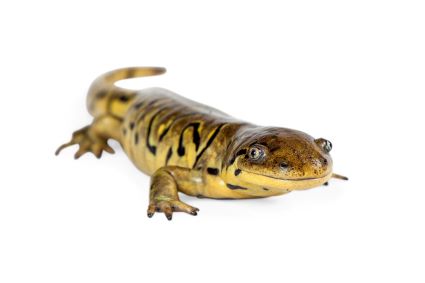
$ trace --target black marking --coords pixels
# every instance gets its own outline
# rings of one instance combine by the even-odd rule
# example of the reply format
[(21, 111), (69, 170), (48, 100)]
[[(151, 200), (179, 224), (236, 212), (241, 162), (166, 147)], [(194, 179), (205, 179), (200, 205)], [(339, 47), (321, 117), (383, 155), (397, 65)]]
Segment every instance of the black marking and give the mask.
[(241, 156), (239, 155), (244, 155), (248, 152), (247, 151), (246, 149), (242, 149), (240, 150), (236, 153), (236, 157)]
[(269, 191), (269, 189), (267, 188), (263, 188), (264, 191)]
[(217, 168), (213, 168), (209, 167), (207, 169), (208, 174), (213, 175), (217, 175), (219, 174), (219, 170)]
[(233, 142), (233, 140), (229, 141), (231, 142), (228, 142), (226, 149), (227, 147), (227, 151), (228, 150), (232, 144)]
[(181, 133), (179, 140), (179, 144), (177, 152), (178, 152), (179, 156), (183, 156), (185, 153), (185, 148), (183, 145), (183, 140), (184, 134), (187, 129), (191, 127), (193, 128), (193, 143), (194, 143), (196, 148), (196, 152), (198, 151), (200, 142), (200, 136), (198, 130), (200, 123), (198, 122), (194, 123), (190, 123), (189, 125), (185, 126)]
[(190, 114), (186, 114), (176, 118), (174, 121), (172, 121), (170, 125), (165, 129), (164, 130), (160, 135), (159, 140), (159, 142), (161, 142), (170, 129), (175, 123), (177, 121), (185, 117), (196, 114), (197, 113), (188, 113)]
[(152, 128), (153, 123), (156, 117), (163, 111), (164, 111), (164, 108), (162, 108), (153, 115), (150, 120), (149, 123), (146, 139), (146, 145), (150, 152), (154, 155), (156, 155), (156, 146), (151, 145), (149, 141)]
[(135, 123), (133, 122), (132, 121), (129, 125), (130, 130), (133, 130), (134, 129)]
[(234, 175), (237, 176), (242, 172), (241, 169), (237, 169), (234, 171)]
[(130, 99), (130, 97), (126, 95), (121, 95), (119, 98), (120, 101), (123, 102), (128, 102)]
[(249, 189), (240, 186), (228, 184), (226, 184), (227, 187), (232, 190), (247, 190)]
[(231, 165), (235, 162), (236, 158), (237, 157), (241, 155), (245, 155), (247, 152), (247, 150), (246, 149), (242, 149), (238, 151), (235, 155), (235, 156), (230, 159), (228, 164)]
[(137, 132), (136, 134), (135, 132), (134, 139), (135, 144), (138, 144), (139, 140), (139, 136)]
[(138, 118), (137, 116), (136, 123), (137, 123), (145, 118), (145, 116), (149, 114), (150, 112), (150, 111), (149, 107), (153, 105), (157, 102), (161, 100), (160, 99), (156, 99), (152, 101), (145, 106), (146, 109), (143, 111), (142, 111), (140, 116)]
[(133, 107), (134, 109), (138, 109), (142, 107), (144, 103), (145, 102), (140, 102), (136, 103)]
[(164, 137), (168, 132), (170, 128), (171, 127), (167, 127), (161, 134), (159, 138), (159, 142), (161, 142)]
[(327, 182), (326, 182), (322, 185), (327, 186), (330, 184)]
[(215, 130), (214, 132), (210, 138), (207, 142), (206, 146), (205, 146), (197, 156), (194, 165), (191, 167), (193, 168), (197, 165), (197, 161), (198, 162), (200, 158), (203, 154), (213, 142), (216, 137), (222, 128), (225, 124), (220, 124)]
[(146, 105), (147, 108), (151, 106), (157, 102), (161, 100), (159, 99), (155, 99), (153, 100)]
[[(115, 100), (116, 96), (115, 96), (112, 98), (107, 99), (106, 106), (106, 113), (110, 116), (122, 122), (124, 118), (117, 115), (112, 112), (112, 103), (117, 100)], [(132, 94), (124, 94), (119, 97), (119, 98), (124, 96), (128, 98), (129, 99), (135, 96), (135, 93), (130, 93)]]
[(172, 152), (172, 147), (170, 147), (167, 153), (165, 164), (166, 165), (168, 165), (168, 163), (170, 159), (172, 156), (173, 150)]

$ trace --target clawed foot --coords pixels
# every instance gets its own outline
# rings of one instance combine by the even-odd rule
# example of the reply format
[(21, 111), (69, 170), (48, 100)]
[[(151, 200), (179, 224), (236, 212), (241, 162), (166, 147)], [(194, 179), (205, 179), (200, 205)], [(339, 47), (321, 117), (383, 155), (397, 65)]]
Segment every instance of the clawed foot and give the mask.
[(112, 154), (115, 152), (107, 143), (107, 139), (97, 138), (91, 137), (90, 132), (90, 126), (87, 126), (73, 133), (71, 141), (62, 145), (56, 150), (55, 154), (58, 155), (61, 151), (63, 149), (70, 146), (77, 144), (79, 145), (79, 150), (75, 153), (74, 158), (77, 159), (84, 154), (88, 152), (92, 152), (98, 159), (102, 156), (102, 152), (105, 151)]
[(196, 216), (199, 209), (186, 204), (178, 200), (174, 200), (170, 198), (164, 197), (156, 197), (150, 204), (148, 208), (147, 214), (148, 218), (153, 216), (155, 212), (163, 212), (168, 220), (172, 219), (173, 212), (185, 212), (190, 214)]

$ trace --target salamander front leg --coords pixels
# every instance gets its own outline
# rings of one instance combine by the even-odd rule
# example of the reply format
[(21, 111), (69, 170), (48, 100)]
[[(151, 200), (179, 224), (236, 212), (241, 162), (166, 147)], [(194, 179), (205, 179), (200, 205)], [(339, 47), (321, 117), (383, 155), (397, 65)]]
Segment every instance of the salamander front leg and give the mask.
[(186, 204), (180, 201), (178, 194), (178, 184), (175, 178), (179, 178), (179, 175), (186, 175), (186, 168), (172, 167), (162, 167), (155, 172), (151, 180), (150, 197), (150, 201), (147, 213), (148, 217), (152, 217), (155, 212), (164, 212), (168, 220), (171, 220), (173, 212), (185, 212), (196, 216), (199, 209)]

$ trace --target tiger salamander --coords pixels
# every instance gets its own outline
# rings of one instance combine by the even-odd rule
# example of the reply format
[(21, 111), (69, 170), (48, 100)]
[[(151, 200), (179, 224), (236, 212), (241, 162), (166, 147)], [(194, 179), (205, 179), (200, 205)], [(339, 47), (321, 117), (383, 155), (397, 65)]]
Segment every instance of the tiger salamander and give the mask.
[(302, 190), (326, 184), (331, 177), (342, 179), (348, 178), (332, 173), (331, 142), (322, 138), (316, 139), (301, 131), (276, 127), (264, 127), (238, 120), (218, 110), (185, 98), (165, 89), (151, 88), (138, 91), (121, 88), (114, 85), (116, 81), (129, 78), (163, 74), (166, 69), (158, 67), (133, 67), (112, 71), (101, 76), (94, 81), (89, 90), (87, 100), (88, 111), (95, 118), (91, 124), (73, 133), (71, 141), (59, 147), (56, 155), (64, 148), (76, 144), (80, 146), (74, 157), (77, 158), (90, 151), (99, 159), (103, 151), (114, 153), (113, 149), (107, 143), (108, 138), (117, 140), (137, 168), (151, 176), (150, 199), (147, 213), (150, 218), (156, 212), (163, 212), (170, 221), (173, 213), (179, 211), (197, 215), (198, 209), (180, 201), (178, 191), (191, 196), (221, 199), (226, 198), (236, 199), (266, 197), (284, 194), (296, 190)]

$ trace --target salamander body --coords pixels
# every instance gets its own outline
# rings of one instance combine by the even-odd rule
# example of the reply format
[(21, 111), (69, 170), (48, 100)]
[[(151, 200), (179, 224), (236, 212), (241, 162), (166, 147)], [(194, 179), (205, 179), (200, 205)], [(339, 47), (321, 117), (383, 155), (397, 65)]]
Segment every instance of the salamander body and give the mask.
[(310, 188), (325, 184), (332, 177), (347, 179), (332, 172), (332, 160), (329, 154), (333, 144), (322, 138), (316, 139), (303, 132), (285, 128), (259, 126), (236, 119), (218, 110), (190, 100), (164, 89), (153, 88), (136, 91), (120, 88), (114, 85), (116, 81), (129, 78), (162, 74), (166, 69), (155, 67), (136, 67), (116, 70), (105, 74), (95, 80), (89, 90), (87, 101), (88, 110), (95, 120), (89, 125), (73, 133), (71, 141), (58, 148), (56, 155), (64, 148), (78, 143), (79, 148), (74, 157), (78, 158), (86, 152), (91, 152), (99, 158), (104, 150), (113, 154), (113, 150), (107, 143), (108, 138), (117, 140), (137, 168), (151, 176), (150, 201), (148, 208), (149, 218), (156, 212), (164, 212), (167, 218), (171, 220), (173, 211), (183, 211), (196, 216), (198, 209), (180, 201), (178, 192), (193, 196), (222, 199), (229, 198), (233, 199), (267, 197)]

